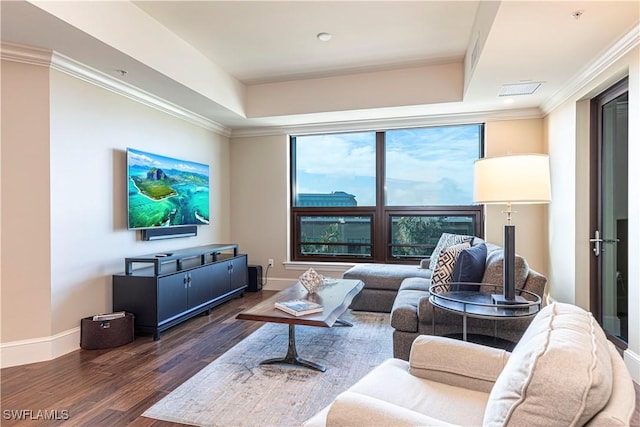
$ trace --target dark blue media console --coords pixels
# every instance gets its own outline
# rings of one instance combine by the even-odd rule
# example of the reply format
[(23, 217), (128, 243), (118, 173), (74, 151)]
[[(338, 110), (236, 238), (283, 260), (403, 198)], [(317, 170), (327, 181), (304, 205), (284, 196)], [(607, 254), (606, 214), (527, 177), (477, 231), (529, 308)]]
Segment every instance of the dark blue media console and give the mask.
[[(152, 333), (154, 340), (159, 339), (159, 333), (198, 314), (209, 313), (212, 308), (233, 298), (242, 296), (248, 284), (247, 255), (238, 253), (238, 244), (215, 244), (141, 256), (125, 258), (125, 273), (113, 275), (113, 311), (124, 311), (135, 314), (135, 331)], [(133, 268), (140, 264), (142, 268)]]

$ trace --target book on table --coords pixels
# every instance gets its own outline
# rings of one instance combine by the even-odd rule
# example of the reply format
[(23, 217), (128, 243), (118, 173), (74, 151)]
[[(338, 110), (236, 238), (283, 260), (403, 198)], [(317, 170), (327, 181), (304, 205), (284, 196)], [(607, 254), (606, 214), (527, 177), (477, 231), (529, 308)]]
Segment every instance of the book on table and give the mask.
[(302, 299), (295, 300), (275, 302), (275, 308), (283, 311), (295, 316), (300, 316), (319, 312), (323, 311), (323, 305), (310, 301)]

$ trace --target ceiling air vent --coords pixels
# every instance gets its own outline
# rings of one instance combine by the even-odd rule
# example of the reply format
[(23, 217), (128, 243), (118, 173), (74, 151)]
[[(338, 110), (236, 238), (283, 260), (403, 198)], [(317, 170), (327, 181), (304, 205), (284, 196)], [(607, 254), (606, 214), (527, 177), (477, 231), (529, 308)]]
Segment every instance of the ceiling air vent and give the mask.
[(533, 94), (542, 84), (542, 82), (526, 82), (528, 83), (523, 83), (503, 85), (499, 93), (499, 96), (505, 96), (528, 95)]

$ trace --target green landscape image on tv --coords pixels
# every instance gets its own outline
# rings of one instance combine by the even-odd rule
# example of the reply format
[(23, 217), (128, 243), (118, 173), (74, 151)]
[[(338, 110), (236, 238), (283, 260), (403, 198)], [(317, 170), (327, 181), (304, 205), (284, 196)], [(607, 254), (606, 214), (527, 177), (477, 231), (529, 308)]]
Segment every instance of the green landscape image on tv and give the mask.
[(128, 190), (128, 229), (135, 229), (188, 225), (198, 225), (209, 224), (209, 166), (204, 164), (172, 158), (128, 148), (127, 152)]

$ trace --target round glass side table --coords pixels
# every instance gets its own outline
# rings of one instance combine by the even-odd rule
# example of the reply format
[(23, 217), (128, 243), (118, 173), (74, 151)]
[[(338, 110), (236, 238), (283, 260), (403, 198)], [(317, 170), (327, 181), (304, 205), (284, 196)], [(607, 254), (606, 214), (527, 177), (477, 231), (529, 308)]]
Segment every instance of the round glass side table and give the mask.
[[(492, 294), (501, 294), (504, 288), (500, 285), (494, 285), (482, 283), (448, 283), (444, 285), (432, 285), (429, 289), (430, 294), (429, 301), (434, 306), (462, 316), (463, 325), (462, 332), (462, 339), (467, 342), (467, 321), (469, 317), (482, 319), (499, 320), (507, 320), (534, 316), (540, 311), (542, 302), (541, 297), (534, 293), (523, 289), (516, 289), (516, 294), (525, 297), (527, 301), (507, 304), (495, 304), (492, 299)], [(458, 287), (468, 288), (475, 285), (483, 291), (459, 290), (449, 290)], [(432, 319), (433, 334), (435, 335), (435, 315)], [(494, 322), (494, 338), (497, 334), (497, 323)]]

